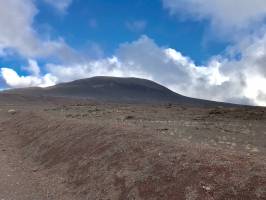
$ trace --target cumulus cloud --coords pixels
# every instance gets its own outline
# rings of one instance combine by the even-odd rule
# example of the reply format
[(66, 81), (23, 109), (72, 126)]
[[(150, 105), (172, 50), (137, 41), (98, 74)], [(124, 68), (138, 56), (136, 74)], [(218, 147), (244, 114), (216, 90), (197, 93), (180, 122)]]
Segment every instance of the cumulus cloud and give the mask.
[(71, 48), (65, 44), (64, 40), (60, 38), (56, 40), (52, 40), (48, 39), (44, 40), (41, 40), (38, 34), (33, 27), (34, 16), (39, 12), (33, 3), (33, 0), (10, 0), (6, 1), (2, 0), (0, 2), (0, 27), (2, 27), (0, 33), (0, 56), (4, 56), (13, 52), (17, 53), (24, 57), (44, 57), (51, 56), (56, 54), (60, 57), (68, 57), (64, 55), (71, 53)]
[[(164, 85), (181, 94), (193, 97), (207, 99), (232, 102), (237, 103), (260, 104), (263, 102), (257, 102), (255, 97), (247, 93), (246, 89), (248, 84), (247, 79), (250, 81), (248, 69), (252, 69), (253, 65), (246, 65), (243, 67), (243, 63), (247, 63), (247, 59), (252, 59), (244, 57), (249, 57), (249, 54), (243, 55), (243, 60), (230, 60), (219, 58), (212, 58), (207, 66), (198, 66), (188, 57), (182, 55), (182, 53), (170, 48), (160, 47), (153, 41), (147, 37), (143, 37), (132, 43), (128, 43), (121, 46), (117, 53), (118, 60), (128, 69), (139, 71), (140, 70), (145, 74), (149, 74), (151, 79)], [(252, 86), (254, 90), (256, 90), (256, 87)]]
[(27, 76), (19, 76), (16, 71), (10, 68), (1, 68), (0, 73), (1, 71), (1, 76), (5, 81), (8, 86), (14, 88), (32, 87), (36, 86), (45, 87), (51, 86), (55, 84), (57, 80), (57, 78), (48, 73), (42, 76), (39, 75), (39, 71), (40, 71), (39, 67), (36, 62), (37, 61), (30, 60), (29, 63), (28, 69), (33, 73)]
[(107, 76), (122, 77), (131, 77), (150, 78), (151, 80), (151, 76), (140, 69), (141, 70), (133, 69), (132, 69), (126, 66), (120, 61), (118, 57), (114, 56), (115, 57), (101, 59), (97, 60), (88, 61), (83, 63), (79, 63), (72, 65), (63, 65), (47, 64), (46, 67), (49, 72), (56, 77), (61, 81), (64, 82), (73, 80), (77, 79), (86, 78), (90, 77), (103, 75)]
[(238, 34), (246, 30), (249, 31), (251, 27), (256, 28), (259, 23), (264, 21), (266, 16), (266, 1), (264, 0), (207, 0), (162, 0), (165, 8), (169, 9), (171, 14), (178, 15), (178, 16), (192, 18), (196, 20), (209, 20), (213, 28), (218, 34), (220, 30), (226, 33), (237, 33), (234, 31), (238, 31)]
[(24, 69), (35, 76), (39, 76), (40, 74), (40, 70), (41, 72), (39, 65), (38, 67), (38, 63), (34, 60), (30, 59), (28, 61), (29, 65), (26, 67), (24, 67)]
[(52, 6), (61, 12), (65, 12), (71, 4), (72, 2), (72, 0), (44, 0), (44, 1)]

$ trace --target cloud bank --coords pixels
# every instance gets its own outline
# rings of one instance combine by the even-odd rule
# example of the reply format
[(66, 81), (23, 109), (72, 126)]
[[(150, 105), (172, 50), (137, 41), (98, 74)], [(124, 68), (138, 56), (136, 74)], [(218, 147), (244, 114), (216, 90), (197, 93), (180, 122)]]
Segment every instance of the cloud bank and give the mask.
[(56, 77), (48, 73), (44, 75), (40, 75), (41, 70), (38, 64), (35, 60), (28, 60), (29, 65), (25, 67), (22, 68), (27, 71), (31, 74), (27, 76), (19, 76), (16, 71), (10, 68), (1, 68), (0, 73), (2, 77), (5, 81), (7, 85), (13, 88), (33, 87), (37, 86), (42, 87), (46, 87), (54, 85), (57, 81), (58, 81)]
[(266, 58), (265, 44), (266, 40), (266, 36), (256, 42), (246, 46), (242, 52), (242, 58), (237, 60), (235, 59), (231, 60), (215, 57), (205, 66), (198, 66), (188, 57), (173, 49), (158, 46), (154, 41), (146, 36), (142, 36), (139, 40), (121, 45), (113, 57), (97, 60), (93, 60), (82, 63), (78, 63), (70, 65), (63, 65), (47, 64), (46, 67), (47, 74), (40, 76), (36, 67), (37, 64), (33, 61), (29, 61), (29, 67), (32, 72), (30, 76), (23, 76), (19, 77), (14, 71), (11, 73), (12, 69), (3, 68), (1, 72), (3, 77), (11, 87), (30, 86), (46, 86), (56, 84), (57, 82), (68, 81), (100, 75), (118, 76), (125, 77), (133, 76), (150, 79), (162, 84), (179, 93), (188, 96), (206, 99), (256, 105), (266, 105), (266, 100), (265, 98), (266, 90), (265, 86), (266, 82), (266, 70), (264, 66)]
[(57, 54), (63, 58), (66, 54), (70, 54), (71, 48), (66, 45), (62, 38), (54, 40), (47, 38), (49, 39), (44, 40), (40, 39), (39, 35), (36, 31), (33, 26), (34, 17), (38, 12), (33, 0), (10, 0), (6, 1), (2, 0), (0, 2), (0, 27), (2, 27), (0, 33), (0, 57), (6, 56), (10, 54), (17, 53), (24, 57), (35, 58), (53, 56), (51, 55)]
[(169, 9), (170, 13), (177, 16), (201, 21), (202, 20), (206, 20), (210, 22), (213, 29), (218, 33), (221, 31), (224, 33), (232, 33), (238, 34), (242, 32), (250, 31), (258, 28), (265, 19), (266, 15), (266, 1), (262, 0), (199, 0), (162, 0), (165, 8)]

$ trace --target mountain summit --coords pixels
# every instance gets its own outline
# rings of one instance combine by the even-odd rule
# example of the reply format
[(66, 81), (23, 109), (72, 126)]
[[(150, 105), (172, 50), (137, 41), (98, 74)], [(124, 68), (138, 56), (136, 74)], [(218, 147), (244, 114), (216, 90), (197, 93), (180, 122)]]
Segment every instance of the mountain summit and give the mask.
[(29, 88), (15, 89), (4, 91), (7, 93), (41, 96), (67, 97), (76, 98), (85, 98), (93, 100), (117, 102), (134, 103), (165, 103), (206, 105), (213, 104), (218, 104), (214, 102), (196, 99), (191, 98), (180, 95), (159, 84), (149, 80), (137, 78), (124, 78), (114, 77), (98, 76), (90, 78), (77, 80), (70, 82), (57, 84), (57, 85), (45, 88), (37, 88), (39, 87)]

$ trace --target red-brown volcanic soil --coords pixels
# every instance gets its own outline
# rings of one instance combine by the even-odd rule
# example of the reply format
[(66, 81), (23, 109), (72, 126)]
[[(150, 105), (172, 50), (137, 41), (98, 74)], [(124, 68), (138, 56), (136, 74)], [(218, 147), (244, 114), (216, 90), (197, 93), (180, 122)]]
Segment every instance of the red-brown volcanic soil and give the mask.
[(190, 106), (160, 105), (142, 105), (106, 103), (99, 103), (88, 101), (69, 100), (61, 98), (41, 98), (6, 94), (0, 96), (0, 199), (7, 200), (77, 200), (131, 200), (136, 199), (155, 200), (227, 200), (232, 199), (247, 200), (266, 199), (266, 109), (254, 107), (217, 107), (199, 108)]

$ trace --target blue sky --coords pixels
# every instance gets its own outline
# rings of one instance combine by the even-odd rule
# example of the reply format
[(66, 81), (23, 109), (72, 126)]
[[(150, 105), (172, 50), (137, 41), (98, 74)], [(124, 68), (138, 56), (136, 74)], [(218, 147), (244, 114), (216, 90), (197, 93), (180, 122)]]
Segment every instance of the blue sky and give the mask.
[[(184, 54), (190, 57), (198, 64), (204, 64), (210, 57), (221, 53), (228, 44), (224, 41), (218, 41), (206, 38), (207, 26), (206, 22), (185, 21), (178, 17), (169, 15), (168, 9), (163, 8), (161, 0), (140, 0), (132, 1), (116, 0), (112, 1), (96, 0), (91, 0), (87, 1), (81, 0), (74, 0), (65, 13), (60, 12), (43, 1), (37, 2), (38, 13), (35, 18), (33, 26), (39, 33), (39, 37), (49, 37), (56, 38), (61, 37), (73, 48), (85, 54), (90, 57), (100, 57), (112, 55), (121, 43), (137, 40), (142, 35), (146, 35), (155, 40), (158, 45), (170, 47), (178, 50)], [(23, 62), (26, 66), (27, 59), (19, 58), (16, 54), (13, 58), (0, 59), (1, 66), (13, 64), (19, 65)], [(143, 24), (138, 26), (138, 23)]]
[(264, 62), (264, 48), (266, 31), (265, 27), (266, 3), (262, 0), (237, 0), (233, 1), (225, 0), (137, 0), (133, 1), (125, 0), (57, 0), (14, 0), (6, 1), (0, 0), (0, 26), (4, 27), (0, 33), (0, 88), (39, 86), (47, 86), (66, 81), (98, 75), (126, 76), (134, 76), (151, 79), (162, 84), (179, 93), (189, 96), (214, 100), (257, 105), (266, 105), (266, 89), (257, 85), (266, 83)]
[[(176, 17), (170, 16), (167, 10), (162, 7), (162, 3), (160, 0), (132, 1), (126, 1), (120, 0), (113, 1), (94, 0), (90, 1), (75, 1), (69, 10), (69, 14), (63, 19), (60, 19), (53, 24), (54, 29), (59, 30), (59, 35), (64, 35), (67, 42), (76, 47), (77, 48), (89, 48), (89, 45), (96, 44), (101, 48), (104, 53), (108, 55), (112, 54), (120, 43), (137, 40), (143, 33), (151, 38), (152, 38), (160, 45), (170, 46), (173, 48), (178, 49), (195, 60), (200, 63), (203, 62), (212, 55), (219, 53), (223, 50), (224, 46), (210, 43), (206, 45), (203, 44), (205, 27), (204, 23), (199, 23), (191, 21), (182, 22), (181, 20), (176, 20)], [(145, 25), (139, 28), (135, 27), (129, 28), (129, 24), (139, 23), (141, 22)], [(50, 15), (44, 17), (49, 20)]]

